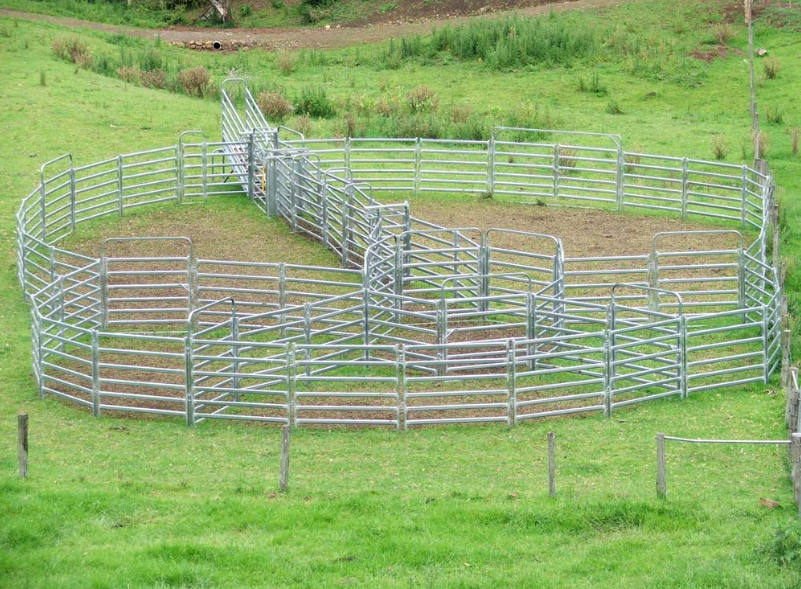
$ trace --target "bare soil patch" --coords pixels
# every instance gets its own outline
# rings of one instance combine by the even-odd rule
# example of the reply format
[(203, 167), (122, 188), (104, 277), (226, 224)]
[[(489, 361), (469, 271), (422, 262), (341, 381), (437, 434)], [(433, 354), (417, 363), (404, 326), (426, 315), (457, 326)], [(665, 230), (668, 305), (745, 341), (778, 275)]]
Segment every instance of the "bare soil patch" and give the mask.
[(328, 29), (322, 27), (286, 29), (270, 28), (242, 29), (216, 29), (189, 27), (179, 27), (159, 29), (144, 29), (84, 21), (76, 19), (29, 13), (0, 8), (0, 16), (49, 22), (70, 27), (82, 27), (114, 34), (120, 32), (127, 35), (154, 39), (158, 37), (167, 42), (187, 44), (194, 42), (220, 41), (225, 47), (230, 47), (234, 41), (244, 47), (256, 45), (270, 50), (311, 48), (320, 49), (383, 41), (387, 39), (426, 33), (446, 25), (464, 21), (474, 15), (489, 17), (508, 14), (513, 11), (525, 15), (537, 15), (555, 11), (604, 8), (618, 5), (626, 0), (580, 0), (548, 2), (508, 0), (445, 0), (427, 5), (425, 0), (399, 4), (397, 10), (349, 25), (335, 26)]
[[(645, 215), (627, 212), (621, 213), (599, 210), (525, 205), (484, 200), (468, 202), (449, 203), (420, 197), (409, 201), (413, 216), (451, 228), (462, 227), (475, 227), (481, 229), (497, 227), (538, 233), (555, 236), (562, 240), (567, 257), (646, 254), (651, 251), (653, 238), (657, 233), (669, 231), (703, 231), (717, 228), (704, 223), (683, 221), (675, 218)], [(671, 243), (690, 251), (734, 245), (732, 235), (695, 235), (677, 237)], [(498, 244), (504, 247), (515, 247), (515, 237), (501, 235)]]

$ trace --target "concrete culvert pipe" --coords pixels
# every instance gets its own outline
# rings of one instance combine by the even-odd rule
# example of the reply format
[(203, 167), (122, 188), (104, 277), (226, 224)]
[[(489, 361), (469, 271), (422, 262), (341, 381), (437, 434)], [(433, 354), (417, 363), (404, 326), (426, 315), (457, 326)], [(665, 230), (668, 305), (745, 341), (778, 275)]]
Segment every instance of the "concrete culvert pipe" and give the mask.
[(219, 41), (213, 41), (212, 46), (214, 50), (221, 50), (222, 48), (222, 43)]

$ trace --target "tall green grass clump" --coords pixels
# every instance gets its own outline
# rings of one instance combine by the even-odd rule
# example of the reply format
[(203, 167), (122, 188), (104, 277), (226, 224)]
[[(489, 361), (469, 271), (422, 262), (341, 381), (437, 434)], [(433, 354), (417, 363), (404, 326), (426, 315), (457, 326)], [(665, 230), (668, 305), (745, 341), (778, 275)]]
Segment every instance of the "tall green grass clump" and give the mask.
[(577, 60), (590, 58), (601, 50), (601, 43), (594, 30), (579, 19), (555, 18), (537, 19), (514, 16), (500, 19), (474, 21), (464, 25), (448, 26), (433, 33), (430, 41), (438, 51), (448, 53), (461, 60), (483, 60), (493, 69), (504, 70), (538, 64), (555, 65), (569, 64)]

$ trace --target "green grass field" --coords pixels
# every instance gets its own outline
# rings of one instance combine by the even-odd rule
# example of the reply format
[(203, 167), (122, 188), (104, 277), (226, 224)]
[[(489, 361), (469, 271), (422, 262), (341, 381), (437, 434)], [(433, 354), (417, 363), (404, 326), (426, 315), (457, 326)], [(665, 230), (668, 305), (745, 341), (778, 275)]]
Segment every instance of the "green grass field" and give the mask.
[[(55, 26), (2, 19), (0, 25), (0, 121), (4, 139), (0, 146), (0, 316), (4, 333), (0, 354), (0, 587), (84, 588), (395, 587), (797, 587), (801, 582), (801, 528), (792, 498), (785, 447), (668, 446), (668, 500), (655, 499), (655, 433), (692, 437), (785, 439), (783, 393), (773, 384), (698, 394), (685, 401), (667, 400), (618, 411), (608, 421), (597, 416), (530, 422), (512, 430), (492, 426), (432, 428), (398, 434), (394, 431), (300, 430), (293, 434), (290, 491), (277, 496), (280, 435), (275, 429), (211, 422), (190, 430), (179, 420), (100, 419), (51, 399), (38, 401), (30, 369), (28, 311), (16, 282), (13, 216), (22, 197), (35, 188), (41, 163), (69, 151), (80, 165), (114, 155), (173, 143), (184, 129), (204, 129), (212, 138), (220, 135), (218, 102), (139, 86), (78, 68), (53, 56), (51, 39), (75, 33)], [(482, 63), (445, 57), (409, 59), (394, 70), (368, 62), (366, 57), (387, 51), (383, 46), (342, 49), (304, 58), (290, 76), (278, 72), (274, 57), (256, 52), (228, 56), (191, 54), (163, 46), (157, 49), (177, 63), (207, 66), (218, 82), (232, 68), (252, 76), (257, 84), (279, 84), (290, 95), (324, 83), (340, 112), (329, 120), (313, 120), (316, 137), (337, 129), (351, 99), (427, 84), (439, 95), (441, 109), (468, 102), (487, 124), (502, 122), (518, 103), (536, 104), (563, 128), (622, 133), (627, 148), (710, 159), (712, 137), (724, 135), (731, 148), (726, 161), (740, 161), (749, 128), (747, 70), (741, 54), (678, 67), (702, 73), (697, 83), (657, 79), (629, 67), (628, 57), (608, 54), (570, 64), (497, 71)], [(783, 110), (783, 123), (764, 123), (785, 217), (789, 288), (794, 307), (801, 291), (796, 267), (801, 161), (791, 151), (790, 128), (801, 125), (801, 111), (795, 99), (801, 89), (801, 41), (791, 26), (772, 28), (763, 22), (757, 28), (757, 42), (783, 63), (778, 79), (759, 81), (759, 104)], [(687, 54), (709, 34), (707, 21), (682, 29), (678, 24), (710, 3), (684, 0), (678, 9), (666, 2), (633, 2), (602, 14), (589, 13), (586, 21), (642, 23), (630, 35), (675, 42), (674, 59)], [(31, 478), (21, 482), (16, 475), (16, 414), (29, 412), (31, 423)], [(548, 498), (545, 435), (550, 430), (557, 432), (557, 498)], [(79, 32), (95, 52), (119, 52), (119, 42), (98, 33)], [(608, 94), (599, 96), (577, 90), (578, 78), (598, 72)], [(733, 47), (743, 49), (746, 36), (738, 21)], [(776, 510), (760, 506), (761, 497), (780, 502)], [(617, 101), (624, 114), (608, 113), (610, 100)]]

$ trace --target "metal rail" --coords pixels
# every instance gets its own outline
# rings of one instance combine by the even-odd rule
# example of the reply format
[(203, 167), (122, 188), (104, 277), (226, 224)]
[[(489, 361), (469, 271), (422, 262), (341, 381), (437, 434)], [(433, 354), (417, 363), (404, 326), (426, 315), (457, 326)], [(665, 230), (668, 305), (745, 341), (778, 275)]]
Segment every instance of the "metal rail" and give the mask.
[[(31, 307), (34, 372), (41, 392), (92, 408), (93, 414), (114, 410), (184, 416), (192, 426), (207, 419), (255, 420), (268, 423), (385, 426), (398, 428), (437, 423), (501, 422), (510, 426), (535, 417), (599, 410), (606, 415), (625, 405), (751, 382), (766, 382), (781, 362), (781, 292), (777, 271), (766, 256), (773, 179), (749, 167), (626, 152), (618, 136), (591, 136), (608, 145), (580, 145), (585, 134), (570, 134), (568, 144), (537, 143), (538, 130), (496, 129), (488, 141), (405, 139), (313, 139), (267, 124), (246, 87), (241, 92), (242, 114), (227, 89), (233, 80), (222, 87), (223, 141), (211, 142), (197, 132), (182, 134), (176, 146), (129, 154), (76, 168), (69, 155), (43, 165), (40, 186), (24, 199), (17, 215), (18, 276)], [(656, 235), (651, 251), (638, 255), (570, 258), (556, 237), (509, 230), (446, 229), (410, 216), (408, 203), (388, 205), (373, 198), (376, 191), (489, 192), (525, 201), (540, 198), (620, 210), (650, 207), (681, 217), (713, 218), (760, 230), (757, 240), (746, 248), (739, 231), (708, 231), (732, 234), (734, 245), (693, 251), (661, 246), (676, 234)], [(192, 203), (232, 191), (244, 193), (264, 214), (282, 216), (294, 231), (315, 239), (338, 254), (343, 268), (196, 259), (191, 249), (148, 257), (137, 253), (112, 256), (104, 245), (99, 259), (75, 254), (57, 245), (82, 222), (158, 202)]]

